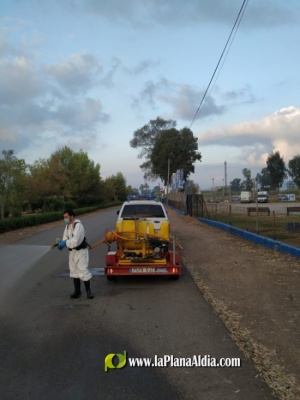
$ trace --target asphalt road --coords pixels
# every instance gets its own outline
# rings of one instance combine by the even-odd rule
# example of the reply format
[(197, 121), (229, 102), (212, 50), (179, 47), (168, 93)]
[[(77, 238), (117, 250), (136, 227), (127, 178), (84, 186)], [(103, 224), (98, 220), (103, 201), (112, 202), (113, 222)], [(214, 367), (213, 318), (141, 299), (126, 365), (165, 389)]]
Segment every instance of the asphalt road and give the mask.
[[(85, 295), (77, 300), (70, 300), (69, 295), (73, 288), (71, 280), (68, 276), (67, 251), (48, 250), (48, 246), (62, 235), (63, 225), (58, 228), (49, 230), (13, 245), (0, 248), (0, 315), (1, 319), (0, 338), (0, 398), (5, 400), (50, 399), (64, 400), (101, 399), (202, 399), (211, 400), (238, 399), (249, 400), (274, 399), (269, 389), (261, 380), (251, 362), (244, 359), (224, 326), (205, 301), (188, 272), (184, 269), (179, 281), (173, 281), (163, 277), (123, 277), (116, 282), (107, 282), (100, 269), (104, 265), (107, 248), (104, 244), (90, 252), (90, 264), (96, 274), (92, 280), (93, 300), (86, 299)], [(242, 357), (241, 368), (192, 368), (184, 367), (146, 368), (128, 367), (104, 371), (104, 359), (108, 353), (124, 353), (131, 357), (150, 357), (168, 355), (176, 357), (190, 357), (197, 355), (216, 357)], [(89, 242), (93, 244), (103, 238), (105, 228), (113, 229), (116, 217), (116, 208), (83, 219)]]

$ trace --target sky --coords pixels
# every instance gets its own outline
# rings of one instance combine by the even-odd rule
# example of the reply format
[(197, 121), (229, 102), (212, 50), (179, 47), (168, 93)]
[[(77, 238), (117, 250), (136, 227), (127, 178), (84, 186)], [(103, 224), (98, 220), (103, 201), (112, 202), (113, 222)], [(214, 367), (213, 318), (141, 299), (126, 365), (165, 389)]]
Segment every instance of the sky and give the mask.
[[(226, 160), (228, 183), (235, 178), (243, 178), (242, 168), (250, 169), (253, 177), (265, 167), (268, 155), (278, 150), (286, 163), (300, 152), (300, 50), (300, 0), (249, 0), (239, 27), (197, 117), (193, 119), (213, 74), (242, 4), (243, 0), (109, 0), (1, 0), (0, 5), (0, 150), (13, 149), (16, 156), (31, 164), (40, 159), (49, 158), (52, 153), (66, 145), (75, 151), (84, 150), (95, 163), (100, 163), (102, 179), (122, 171), (128, 184), (137, 188), (144, 183), (143, 174), (139, 167), (145, 160), (137, 158), (138, 149), (132, 149), (129, 143), (135, 131), (158, 117), (176, 121), (178, 130), (189, 126), (198, 140), (198, 148), (203, 160), (195, 164), (195, 173), (189, 177), (203, 189), (224, 185)], [(157, 180), (148, 183), (152, 187), (161, 183)]]

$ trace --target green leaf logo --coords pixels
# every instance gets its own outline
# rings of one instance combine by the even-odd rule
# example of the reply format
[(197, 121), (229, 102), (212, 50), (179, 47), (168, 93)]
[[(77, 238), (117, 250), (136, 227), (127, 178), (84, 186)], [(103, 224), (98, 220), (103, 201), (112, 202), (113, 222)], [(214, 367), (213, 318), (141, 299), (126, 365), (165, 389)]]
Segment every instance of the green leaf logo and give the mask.
[[(107, 370), (109, 369), (113, 369), (117, 368), (118, 369), (123, 368), (126, 364), (127, 360), (126, 351), (124, 351), (124, 354), (112, 354), (114, 353), (109, 354), (105, 357), (104, 368), (105, 372), (109, 371)], [(115, 366), (113, 363), (113, 361), (116, 356), (118, 359), (118, 364)]]

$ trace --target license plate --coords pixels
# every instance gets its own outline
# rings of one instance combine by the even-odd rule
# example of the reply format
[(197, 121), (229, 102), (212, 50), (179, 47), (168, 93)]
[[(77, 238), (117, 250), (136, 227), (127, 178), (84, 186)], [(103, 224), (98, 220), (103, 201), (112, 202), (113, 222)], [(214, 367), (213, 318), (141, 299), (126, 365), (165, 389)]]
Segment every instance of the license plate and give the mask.
[(155, 272), (158, 273), (167, 273), (168, 271), (168, 269), (166, 268), (155, 268)]
[(150, 268), (152, 267), (147, 268), (143, 267), (144, 268), (131, 268), (130, 271), (132, 273), (155, 273), (155, 268)]

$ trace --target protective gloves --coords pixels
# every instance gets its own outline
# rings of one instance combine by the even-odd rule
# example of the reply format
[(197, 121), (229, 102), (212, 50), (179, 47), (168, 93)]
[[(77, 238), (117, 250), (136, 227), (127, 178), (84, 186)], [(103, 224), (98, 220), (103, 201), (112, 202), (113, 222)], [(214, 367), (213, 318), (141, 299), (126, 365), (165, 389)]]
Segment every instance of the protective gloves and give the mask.
[(65, 246), (66, 248), (66, 240), (61, 240), (60, 239), (59, 244), (57, 247), (58, 250), (62, 250)]

